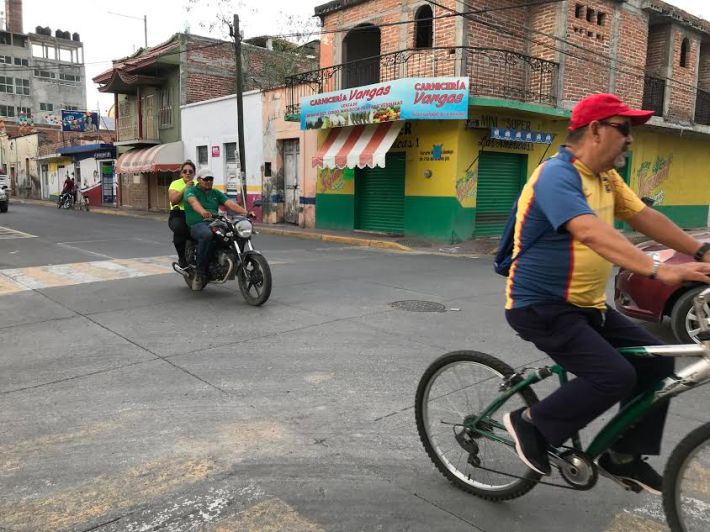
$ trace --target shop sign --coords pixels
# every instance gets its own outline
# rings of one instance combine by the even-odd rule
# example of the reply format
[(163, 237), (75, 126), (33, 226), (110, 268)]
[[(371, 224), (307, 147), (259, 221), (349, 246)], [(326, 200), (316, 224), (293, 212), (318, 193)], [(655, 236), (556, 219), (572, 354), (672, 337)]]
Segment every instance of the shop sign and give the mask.
[(520, 130), (505, 128), (491, 128), (490, 138), (504, 141), (525, 143), (542, 144), (551, 145), (554, 138), (554, 134), (545, 132)]
[(326, 129), (336, 127), (370, 124), (401, 120), (438, 120), (442, 119), (465, 120), (468, 116), (469, 90), (469, 77), (448, 77), (446, 78), (405, 78), (377, 84), (310, 96), (301, 100), (301, 129)]
[(105, 151), (99, 151), (95, 152), (94, 157), (96, 159), (111, 159), (115, 158), (114, 154), (111, 150), (107, 150)]

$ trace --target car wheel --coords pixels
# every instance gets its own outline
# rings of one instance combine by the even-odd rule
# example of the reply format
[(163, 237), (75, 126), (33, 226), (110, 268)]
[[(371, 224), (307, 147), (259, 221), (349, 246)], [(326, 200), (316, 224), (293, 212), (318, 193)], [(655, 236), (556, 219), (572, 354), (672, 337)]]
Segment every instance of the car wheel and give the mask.
[[(682, 295), (681, 295), (674, 305), (671, 314), (671, 327), (675, 337), (681, 344), (700, 343), (697, 338), (697, 334), (700, 330), (700, 324), (693, 308), (693, 299), (707, 287), (701, 286), (690, 289)], [(706, 311), (710, 316), (710, 309), (706, 303)]]

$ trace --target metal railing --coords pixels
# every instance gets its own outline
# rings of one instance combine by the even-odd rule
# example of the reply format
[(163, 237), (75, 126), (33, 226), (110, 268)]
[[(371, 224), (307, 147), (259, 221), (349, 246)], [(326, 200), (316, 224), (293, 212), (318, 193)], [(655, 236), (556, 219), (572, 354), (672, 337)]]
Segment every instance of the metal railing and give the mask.
[(644, 88), (642, 108), (648, 110), (653, 110), (656, 116), (664, 116), (665, 89), (666, 85), (666, 80), (664, 79), (647, 76), (644, 83)]
[(697, 124), (710, 125), (710, 93), (700, 89), (698, 89), (696, 98), (695, 115), (694, 119)]
[(302, 73), (285, 78), (288, 92), (287, 115), (299, 114), (301, 98), (313, 95), (403, 78), (420, 77), (426, 78), (450, 76), (465, 76), (470, 78), (470, 93), (474, 96), (486, 96), (556, 106), (559, 65), (554, 62), (502, 49), (461, 46), (445, 48), (409, 49)]

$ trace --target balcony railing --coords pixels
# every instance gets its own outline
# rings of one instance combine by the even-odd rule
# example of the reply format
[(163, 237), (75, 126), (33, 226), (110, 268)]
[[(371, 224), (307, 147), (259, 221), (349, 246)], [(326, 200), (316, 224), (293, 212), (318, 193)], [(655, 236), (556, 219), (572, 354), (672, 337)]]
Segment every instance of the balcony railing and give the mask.
[(117, 129), (117, 141), (158, 141), (159, 137), (158, 116), (145, 116), (141, 117), (141, 127), (139, 130), (139, 121), (137, 116), (134, 115), (118, 116), (116, 127)]
[(653, 110), (657, 116), (664, 116), (665, 89), (667, 80), (648, 76), (645, 79), (644, 88), (642, 108), (648, 110)]
[(470, 93), (474, 96), (486, 96), (555, 106), (557, 102), (557, 84), (559, 67), (557, 63), (507, 50), (487, 48), (465, 47), (410, 49), (302, 73), (286, 78), (288, 93), (287, 115), (297, 115), (300, 110), (300, 99), (312, 95), (403, 78), (418, 77), (428, 78), (450, 76), (466, 76), (470, 78)]
[(697, 124), (710, 125), (710, 92), (708, 92), (698, 89), (696, 98), (695, 117), (695, 121)]

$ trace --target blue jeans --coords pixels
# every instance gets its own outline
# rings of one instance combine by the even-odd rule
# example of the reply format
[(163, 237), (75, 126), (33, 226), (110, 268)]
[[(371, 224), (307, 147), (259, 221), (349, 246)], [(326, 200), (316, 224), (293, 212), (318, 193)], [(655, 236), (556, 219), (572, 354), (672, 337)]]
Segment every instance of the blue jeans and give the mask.
[(209, 226), (210, 222), (204, 221), (206, 222), (200, 222), (190, 227), (190, 233), (193, 239), (197, 241), (197, 269), (198, 273), (204, 276), (207, 276), (209, 262), (212, 254), (213, 246), (213, 234)]

